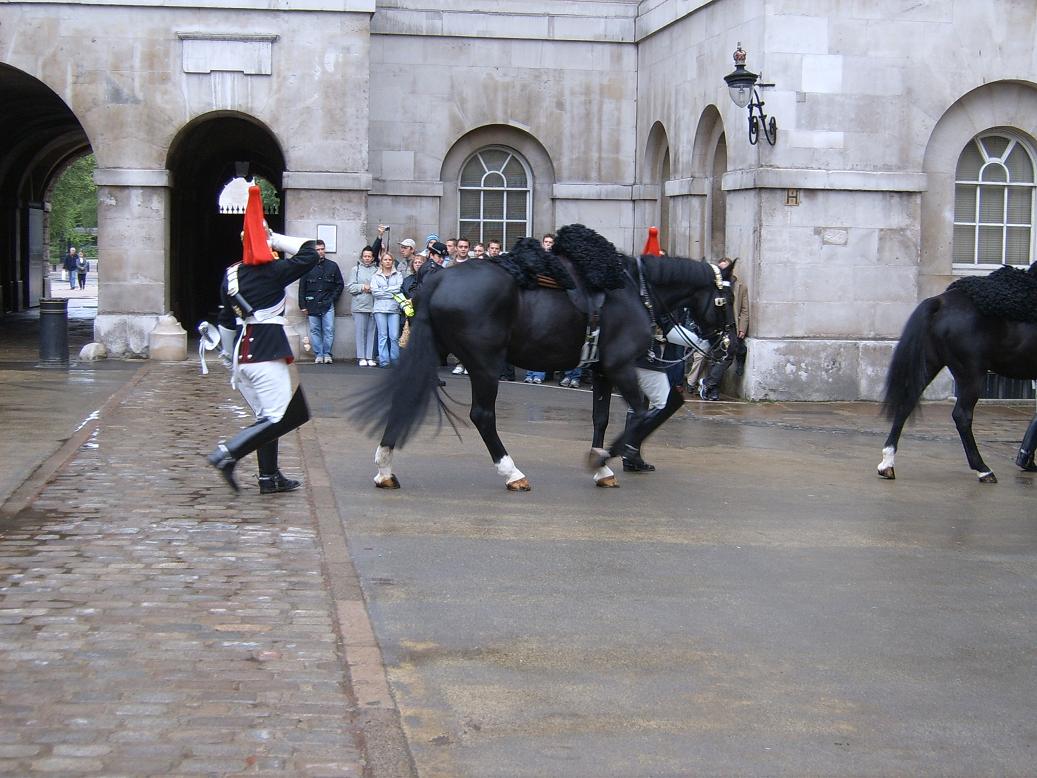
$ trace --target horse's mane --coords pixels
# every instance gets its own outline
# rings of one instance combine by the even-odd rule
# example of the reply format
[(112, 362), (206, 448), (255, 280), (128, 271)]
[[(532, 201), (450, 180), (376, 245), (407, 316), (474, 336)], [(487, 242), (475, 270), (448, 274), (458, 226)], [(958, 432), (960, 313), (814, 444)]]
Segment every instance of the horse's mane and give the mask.
[(651, 282), (657, 284), (686, 284), (690, 282), (712, 284), (716, 278), (711, 265), (704, 260), (698, 260), (667, 256), (646, 255), (641, 257), (643, 270), (647, 279)]
[(998, 269), (987, 276), (969, 276), (958, 279), (948, 286), (948, 290), (956, 289), (964, 293), (982, 314), (1010, 320), (1037, 323), (1037, 275), (1034, 271), (1036, 263), (1026, 271), (1007, 266)]
[(557, 232), (552, 251), (569, 259), (576, 268), (578, 273), (590, 289), (596, 290), (618, 289), (624, 287), (624, 256), (618, 252), (613, 244), (590, 228), (580, 224), (562, 226)]
[(551, 277), (564, 289), (576, 288), (571, 276), (555, 255), (544, 250), (540, 241), (530, 237), (525, 237), (517, 240), (510, 251), (495, 257), (489, 257), (487, 260), (495, 263), (512, 276), (518, 286), (523, 289), (535, 289), (538, 285), (537, 276), (544, 275)]

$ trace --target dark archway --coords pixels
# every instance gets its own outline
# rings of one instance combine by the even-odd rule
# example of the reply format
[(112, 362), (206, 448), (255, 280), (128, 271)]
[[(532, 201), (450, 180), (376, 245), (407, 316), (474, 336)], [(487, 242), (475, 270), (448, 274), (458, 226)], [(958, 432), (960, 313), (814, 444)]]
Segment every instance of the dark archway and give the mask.
[(0, 63), (0, 103), (4, 108), (4, 119), (0, 124), (0, 314), (23, 310), (36, 305), (44, 292), (46, 217), (44, 205), (48, 189), (55, 177), (73, 160), (91, 151), (90, 142), (82, 126), (72, 111), (60, 97), (41, 81), (15, 68)]
[(277, 231), (283, 231), (284, 194), (282, 182), (285, 163), (279, 144), (267, 128), (249, 117), (230, 113), (207, 114), (186, 126), (172, 143), (167, 164), (172, 180), (170, 230), (169, 285), (172, 311), (189, 333), (202, 319), (213, 320), (217, 309), (219, 281), (224, 269), (241, 258), (240, 234), (243, 219), (240, 214), (219, 214), (218, 200), (224, 186), (237, 175), (244, 173), (243, 163), (247, 163), (248, 175), (260, 175), (274, 185), (282, 201), (281, 213), (266, 215), (270, 226)]

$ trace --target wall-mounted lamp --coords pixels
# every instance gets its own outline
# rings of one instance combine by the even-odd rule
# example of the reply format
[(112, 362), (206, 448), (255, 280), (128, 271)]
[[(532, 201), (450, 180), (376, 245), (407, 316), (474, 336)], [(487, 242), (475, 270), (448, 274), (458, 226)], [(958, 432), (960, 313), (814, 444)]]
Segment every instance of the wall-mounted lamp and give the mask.
[(732, 101), (740, 108), (748, 107), (749, 137), (750, 143), (754, 145), (758, 142), (758, 136), (761, 128), (766, 139), (772, 147), (776, 141), (777, 128), (775, 117), (767, 117), (763, 109), (764, 103), (760, 98), (757, 88), (774, 87), (772, 83), (758, 83), (758, 75), (745, 69), (746, 53), (738, 42), (738, 47), (733, 55), (736, 70), (724, 77), (729, 89)]

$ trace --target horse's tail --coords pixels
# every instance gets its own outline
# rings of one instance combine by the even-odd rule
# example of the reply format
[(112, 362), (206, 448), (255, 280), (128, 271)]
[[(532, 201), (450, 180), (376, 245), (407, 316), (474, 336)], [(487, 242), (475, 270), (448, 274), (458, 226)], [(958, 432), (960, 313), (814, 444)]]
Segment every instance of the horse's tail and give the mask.
[(929, 336), (933, 316), (941, 306), (940, 297), (931, 297), (921, 302), (912, 313), (905, 325), (899, 341), (894, 351), (886, 379), (883, 406), (884, 414), (888, 419), (905, 418), (914, 410), (927, 386), (932, 379), (931, 360), (936, 356), (930, 351)]
[[(394, 368), (382, 371), (376, 386), (357, 399), (350, 408), (350, 415), (356, 423), (370, 435), (381, 433), (381, 445), (399, 449), (423, 421), (427, 413), (430, 399), (435, 397), (438, 405), (456, 431), (455, 414), (447, 408), (440, 394), (438, 368), (441, 358), (429, 309), (430, 288), (423, 288), (416, 303), (415, 312), (409, 323), (410, 333), (406, 347), (400, 349), (400, 361)], [(433, 276), (425, 280), (424, 287), (432, 287), (438, 279)]]

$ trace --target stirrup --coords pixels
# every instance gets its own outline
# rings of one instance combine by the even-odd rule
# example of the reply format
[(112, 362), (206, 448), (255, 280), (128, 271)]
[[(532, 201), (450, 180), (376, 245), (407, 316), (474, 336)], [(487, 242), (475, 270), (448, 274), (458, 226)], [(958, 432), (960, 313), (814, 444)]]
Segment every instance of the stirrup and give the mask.
[(240, 491), (239, 487), (234, 476), (234, 471), (237, 461), (230, 453), (225, 444), (219, 444), (213, 452), (207, 456), (207, 462), (218, 470), (229, 485), (236, 493)]
[(293, 491), (301, 486), (301, 482), (297, 480), (287, 478), (278, 470), (274, 475), (259, 475), (260, 494), (268, 494)]

